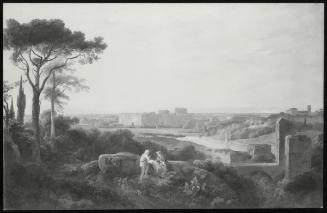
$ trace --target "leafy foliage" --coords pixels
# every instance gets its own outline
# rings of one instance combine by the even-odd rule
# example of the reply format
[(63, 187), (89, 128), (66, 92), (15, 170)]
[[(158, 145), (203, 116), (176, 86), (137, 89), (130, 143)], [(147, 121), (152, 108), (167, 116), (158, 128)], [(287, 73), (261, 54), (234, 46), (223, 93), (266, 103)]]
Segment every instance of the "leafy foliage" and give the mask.
[(66, 92), (69, 91), (79, 92), (80, 91), (88, 91), (89, 87), (84, 84), (85, 80), (86, 79), (81, 79), (74, 76), (66, 73), (61, 70), (59, 70), (56, 74), (51, 77), (47, 84), (47, 86), (44, 91), (44, 96), (45, 100), (49, 100), (54, 99), (55, 106), (56, 106), (58, 111), (63, 111), (63, 105), (67, 104), (66, 103), (65, 101), (69, 100), (69, 97)]
[(13, 63), (24, 72), (33, 91), (33, 107), (32, 112), (33, 126), (35, 130), (35, 144), (33, 152), (33, 156), (36, 161), (40, 161), (40, 126), (39, 122), (40, 112), (40, 96), (43, 91), (48, 80), (55, 71), (68, 67), (76, 58), (82, 64), (91, 63), (99, 58), (99, 56), (107, 46), (101, 37), (97, 37), (92, 40), (86, 40), (84, 33), (77, 31), (72, 32), (69, 28), (67, 28), (62, 20), (56, 19), (47, 20), (45, 19), (34, 19), (27, 23), (20, 23), (14, 19), (8, 19), (6, 23), (7, 27), (3, 31), (3, 48), (11, 51), (11, 58)]
[(253, 207), (258, 206), (259, 202), (259, 199), (255, 191), (255, 185), (254, 183), (251, 179), (238, 175), (235, 169), (226, 166), (220, 162), (216, 162), (209, 160), (205, 160), (203, 161), (195, 161), (194, 164), (199, 167), (211, 172), (221, 179), (232, 189), (236, 192), (239, 200), (238, 201), (243, 207), (247, 206), (248, 207)]
[[(75, 117), (72, 117), (60, 115), (55, 118), (55, 127), (58, 135), (63, 135), (69, 130), (71, 126), (78, 123), (79, 121), (79, 119)], [(42, 121), (43, 135), (45, 136), (50, 135), (50, 130), (51, 120), (50, 111), (48, 110), (46, 111), (44, 111), (41, 116)]]
[(198, 196), (202, 193), (205, 193), (206, 191), (206, 183), (200, 183), (200, 182), (196, 176), (194, 176), (194, 178), (188, 183), (189, 182), (185, 182), (184, 191), (187, 195), (194, 197)]
[(323, 134), (321, 134), (317, 136), (317, 143), (313, 144), (312, 152), (311, 163), (312, 168), (319, 170), (317, 171), (322, 171), (323, 167)]
[(302, 175), (297, 176), (294, 180), (290, 182), (285, 186), (285, 190), (290, 192), (295, 193), (302, 192), (307, 193), (312, 191), (315, 190), (318, 185), (316, 180), (314, 176), (314, 173), (310, 172), (307, 172)]
[(61, 55), (69, 55), (76, 51), (83, 51), (90, 54), (89, 60), (91, 61), (96, 58), (95, 53), (99, 53), (106, 48), (106, 44), (102, 43), (103, 39), (101, 37), (97, 37), (93, 40), (87, 41), (86, 42), (84, 33), (78, 31), (72, 32), (70, 29), (66, 28), (64, 23), (62, 20), (56, 19), (47, 20), (43, 19), (35, 19), (28, 23), (22, 24), (12, 18), (7, 21), (7, 27), (4, 31), (4, 48), (9, 49), (26, 49), (31, 46), (35, 46), (40, 45), (37, 49), (42, 53), (52, 47), (40, 47), (43, 45), (50, 45), (54, 48), (59, 50)]
[(32, 147), (33, 139), (33, 131), (30, 130), (23, 126), (21, 123), (17, 122), (13, 122), (10, 124), (9, 131), (11, 136), (15, 144), (17, 144), (20, 151), (21, 156), (22, 160), (26, 161), (31, 160)]
[[(19, 85), (19, 82), (10, 83), (7, 81), (3, 81), (3, 105), (4, 115), (3, 117), (5, 121), (5, 127), (7, 127), (9, 126), (9, 122), (14, 119), (14, 113), (13, 104), (12, 102), (10, 107), (9, 105), (9, 99), (13, 97), (8, 93), (12, 90), (12, 89)], [(11, 101), (13, 101), (12, 99)]]
[(201, 152), (196, 150), (194, 146), (190, 145), (187, 145), (180, 149), (174, 150), (173, 152), (169, 153), (168, 158), (171, 160), (177, 160), (186, 161), (199, 159), (200, 160), (205, 158), (205, 155)]

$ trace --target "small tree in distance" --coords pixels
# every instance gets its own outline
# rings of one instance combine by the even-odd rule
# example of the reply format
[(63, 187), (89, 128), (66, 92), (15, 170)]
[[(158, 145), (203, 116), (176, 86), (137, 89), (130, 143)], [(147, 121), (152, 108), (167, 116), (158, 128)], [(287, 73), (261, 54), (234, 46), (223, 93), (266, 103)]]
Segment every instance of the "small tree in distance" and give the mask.
[(9, 126), (10, 119), (11, 119), (9, 102), (9, 98), (12, 97), (9, 93), (10, 89), (11, 90), (18, 85), (18, 82), (12, 83), (11, 84), (7, 81), (3, 81), (3, 101), (4, 119), (5, 128), (6, 130)]
[(19, 93), (17, 99), (17, 120), (22, 126), (24, 123), (25, 110), (26, 104), (26, 96), (24, 92), (23, 86), (22, 85), (23, 81), (21, 76), (20, 82)]
[(10, 121), (13, 121), (15, 118), (15, 113), (13, 101), (13, 98), (11, 98), (11, 103), (9, 113), (9, 117)]
[(51, 110), (50, 109), (51, 115), (51, 126), (50, 137), (52, 141), (56, 136), (55, 125), (55, 121), (56, 111), (55, 107), (57, 107), (57, 110), (62, 110), (65, 103), (64, 100), (69, 100), (69, 96), (64, 92), (74, 90), (74, 92), (78, 92), (82, 90), (86, 91), (90, 88), (89, 87), (83, 84), (85, 80), (86, 79), (80, 79), (72, 75), (70, 75), (64, 72), (53, 72), (52, 77), (51, 77), (47, 87), (45, 88), (44, 95), (45, 99), (50, 100)]
[(35, 138), (35, 143), (33, 147), (33, 159), (40, 162), (40, 96), (44, 88), (46, 83), (52, 74), (57, 70), (62, 69), (78, 59), (81, 64), (91, 63), (99, 58), (98, 55), (102, 53), (107, 46), (101, 37), (97, 37), (92, 40), (86, 40), (84, 33), (77, 31), (72, 32), (69, 28), (67, 28), (62, 20), (57, 19), (45, 20), (35, 19), (27, 23), (20, 23), (12, 18), (6, 21), (7, 28), (3, 29), (3, 49), (12, 50), (11, 60), (16, 66), (23, 71), (33, 91), (32, 108), (32, 120)]

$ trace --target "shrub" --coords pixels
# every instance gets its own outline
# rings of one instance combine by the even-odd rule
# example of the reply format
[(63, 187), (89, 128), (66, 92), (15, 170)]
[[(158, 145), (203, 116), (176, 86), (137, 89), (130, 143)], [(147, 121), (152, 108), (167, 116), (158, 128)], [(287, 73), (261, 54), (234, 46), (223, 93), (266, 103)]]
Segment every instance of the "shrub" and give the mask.
[(205, 155), (201, 152), (196, 150), (194, 146), (190, 145), (186, 145), (188, 146), (184, 146), (182, 149), (178, 149), (169, 154), (169, 159), (174, 160), (186, 161), (199, 159), (200, 160), (205, 158)]
[(76, 150), (81, 147), (85, 147), (90, 144), (90, 142), (87, 134), (85, 130), (80, 128), (81, 129), (71, 129), (67, 130), (66, 134), (62, 136), (57, 137), (61, 143), (59, 143), (61, 146), (61, 150), (69, 151)]
[[(55, 123), (56, 135), (63, 135), (69, 130), (71, 126), (78, 123), (79, 121), (79, 119), (75, 117), (72, 118), (68, 116), (59, 115), (55, 117)], [(42, 133), (43, 138), (44, 136), (48, 136), (50, 135), (51, 121), (51, 115), (50, 110), (46, 110), (48, 111), (44, 111), (41, 115)]]
[(236, 128), (238, 129), (233, 129), (232, 132), (232, 139), (245, 139), (258, 137), (264, 135), (269, 134), (275, 131), (274, 126), (267, 126), (250, 129), (252, 128), (249, 128), (240, 126), (240, 127)]
[(323, 165), (323, 134), (319, 134), (316, 139), (316, 143), (314, 143), (312, 148), (311, 163), (311, 167), (320, 171), (322, 171)]
[(206, 193), (206, 183), (200, 183), (200, 182), (195, 175), (194, 178), (188, 183), (189, 182), (185, 182), (184, 191), (187, 195), (194, 197), (198, 196), (202, 193)]
[(194, 164), (199, 167), (211, 172), (221, 179), (233, 190), (237, 193), (237, 195), (238, 199), (241, 204), (242, 207), (254, 207), (258, 206), (259, 202), (259, 199), (257, 195), (255, 190), (255, 186), (254, 182), (250, 179), (239, 175), (237, 174), (236, 170), (230, 167), (226, 166), (220, 162), (214, 162), (210, 160), (206, 160), (204, 161), (195, 161)]
[(60, 158), (60, 157), (59, 153), (52, 149), (49, 144), (41, 144), (40, 149), (40, 155), (42, 162), (48, 163), (52, 164), (59, 163), (58, 161)]
[(118, 130), (114, 132), (101, 132), (96, 129), (85, 130), (81, 128), (67, 130), (65, 134), (57, 136), (55, 142), (55, 147), (60, 154), (69, 155), (83, 161), (88, 161), (97, 159), (99, 155), (104, 154), (111, 154), (121, 152), (128, 152), (141, 155), (145, 148), (142, 144), (141, 144), (134, 140), (131, 132), (127, 130)]
[(303, 174), (296, 177), (295, 178), (294, 180), (290, 182), (285, 185), (285, 190), (292, 193), (308, 193), (313, 191), (317, 188), (318, 184), (315, 177), (314, 178), (314, 173), (310, 172), (307, 172)]
[(32, 159), (32, 144), (34, 140), (34, 138), (33, 131), (25, 128), (24, 126), (17, 122), (14, 122), (10, 125), (9, 130), (9, 131), (14, 142), (19, 148), (20, 153), (22, 161), (23, 160), (28, 161)]
[(139, 154), (139, 155), (143, 152), (143, 148), (141, 144), (137, 142), (133, 139), (133, 134), (128, 130), (118, 130), (114, 132), (105, 132), (100, 135), (96, 141), (96, 151), (98, 155), (106, 153), (131, 152), (129, 153)]
[(33, 208), (36, 208), (38, 204), (44, 203), (44, 192), (49, 190), (53, 185), (53, 180), (44, 166), (30, 163), (24, 165), (18, 164), (12, 165), (9, 169), (8, 167), (6, 171), (4, 196), (5, 198), (5, 208), (10, 209), (20, 209), (24, 205), (28, 205)]

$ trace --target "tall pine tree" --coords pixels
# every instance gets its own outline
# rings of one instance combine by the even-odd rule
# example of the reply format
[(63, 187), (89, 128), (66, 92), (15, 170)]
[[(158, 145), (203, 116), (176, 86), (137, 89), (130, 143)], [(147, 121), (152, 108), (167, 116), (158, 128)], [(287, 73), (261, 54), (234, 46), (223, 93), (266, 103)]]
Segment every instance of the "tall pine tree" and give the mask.
[(12, 122), (15, 118), (15, 113), (13, 103), (13, 97), (11, 100), (11, 104), (9, 112), (9, 118)]
[(17, 121), (21, 124), (23, 125), (24, 123), (25, 110), (26, 104), (26, 96), (24, 92), (24, 90), (22, 84), (22, 76), (20, 80), (20, 84), (19, 93), (17, 99)]

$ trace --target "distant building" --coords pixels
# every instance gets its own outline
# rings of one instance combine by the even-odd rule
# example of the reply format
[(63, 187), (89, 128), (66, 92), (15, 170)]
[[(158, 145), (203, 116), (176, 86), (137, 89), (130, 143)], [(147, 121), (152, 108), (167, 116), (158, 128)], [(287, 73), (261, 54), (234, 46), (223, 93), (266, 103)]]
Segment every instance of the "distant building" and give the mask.
[(188, 113), (186, 108), (175, 108), (175, 114), (187, 114)]
[(119, 124), (121, 124), (125, 126), (132, 127), (141, 127), (142, 125), (142, 114), (138, 113), (123, 113), (119, 114)]
[[(176, 108), (175, 113), (171, 114), (168, 110), (160, 110), (157, 115), (155, 112), (147, 113), (123, 113), (119, 115), (119, 124), (130, 127), (147, 127), (152, 128), (157, 127), (180, 128), (182, 128), (187, 121), (191, 119), (192, 119), (192, 115), (187, 113), (187, 109), (185, 108)], [(200, 125), (199, 123), (198, 128), (201, 128), (201, 123)]]
[(292, 115), (296, 115), (298, 111), (298, 109), (296, 108), (291, 108), (287, 110), (286, 113)]
[(309, 105), (308, 104), (307, 109), (308, 110), (300, 111), (296, 108), (291, 108), (286, 111), (286, 115), (287, 114), (294, 116), (311, 116), (311, 105)]
[(167, 115), (170, 113), (169, 110), (160, 110), (159, 109), (158, 114), (162, 114)]
[(157, 127), (159, 123), (159, 120), (157, 114), (154, 112), (150, 112), (152, 113), (143, 113), (142, 115), (141, 126), (144, 127), (149, 127), (149, 128), (153, 127)]
[(311, 113), (315, 116), (323, 116), (324, 110), (322, 109), (320, 109), (318, 110), (313, 113)]

